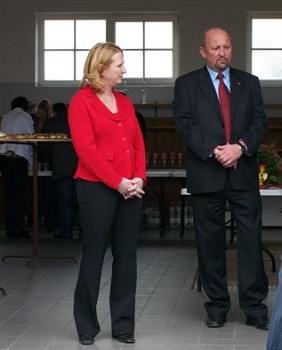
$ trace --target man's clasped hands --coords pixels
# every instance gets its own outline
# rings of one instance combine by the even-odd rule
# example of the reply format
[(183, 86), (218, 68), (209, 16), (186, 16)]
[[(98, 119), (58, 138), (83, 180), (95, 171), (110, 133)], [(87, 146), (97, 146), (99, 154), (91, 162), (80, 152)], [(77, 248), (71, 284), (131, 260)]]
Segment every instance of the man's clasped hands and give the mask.
[(241, 156), (243, 152), (242, 153), (242, 148), (237, 143), (235, 144), (229, 144), (229, 143), (225, 145), (220, 145), (216, 147), (213, 151), (214, 156), (216, 160), (217, 160), (221, 163), (223, 167), (228, 168), (232, 168), (236, 169), (237, 167), (237, 162), (238, 160)]

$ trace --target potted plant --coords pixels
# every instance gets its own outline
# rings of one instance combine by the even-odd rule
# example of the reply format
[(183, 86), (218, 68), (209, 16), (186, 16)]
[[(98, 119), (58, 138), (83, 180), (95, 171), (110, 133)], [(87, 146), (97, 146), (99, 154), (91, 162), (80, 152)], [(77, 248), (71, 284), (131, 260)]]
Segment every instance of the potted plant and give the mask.
[(257, 153), (257, 158), (259, 170), (259, 183), (261, 187), (276, 186), (281, 185), (282, 177), (282, 159), (279, 153), (275, 147), (274, 142), (269, 144), (262, 144), (259, 149)]

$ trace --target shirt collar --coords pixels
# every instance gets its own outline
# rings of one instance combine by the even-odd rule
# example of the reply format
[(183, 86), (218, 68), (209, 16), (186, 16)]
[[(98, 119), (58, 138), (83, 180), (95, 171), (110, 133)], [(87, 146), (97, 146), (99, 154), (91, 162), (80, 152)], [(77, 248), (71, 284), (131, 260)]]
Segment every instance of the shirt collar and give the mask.
[[(228, 66), (222, 73), (224, 76), (224, 78), (227, 84), (229, 85), (230, 83), (230, 67)], [(218, 72), (217, 72), (213, 70), (207, 65), (208, 66), (206, 66), (209, 73), (211, 77), (212, 81), (217, 81), (217, 78)]]

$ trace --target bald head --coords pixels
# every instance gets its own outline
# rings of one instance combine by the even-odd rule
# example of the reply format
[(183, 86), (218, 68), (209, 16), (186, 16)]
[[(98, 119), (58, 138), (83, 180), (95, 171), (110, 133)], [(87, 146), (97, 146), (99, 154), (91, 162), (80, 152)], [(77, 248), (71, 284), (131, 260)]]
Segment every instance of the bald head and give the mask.
[(231, 43), (231, 39), (230, 35), (225, 29), (218, 27), (215, 27), (208, 29), (204, 34), (202, 46), (205, 47), (207, 43), (214, 39), (216, 37), (223, 35), (229, 38), (230, 43)]

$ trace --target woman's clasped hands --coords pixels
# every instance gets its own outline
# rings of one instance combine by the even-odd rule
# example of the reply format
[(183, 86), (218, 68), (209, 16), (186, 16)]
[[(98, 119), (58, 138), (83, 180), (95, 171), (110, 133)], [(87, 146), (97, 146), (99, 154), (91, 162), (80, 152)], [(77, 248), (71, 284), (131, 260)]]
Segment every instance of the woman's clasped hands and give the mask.
[(142, 198), (142, 197), (145, 193), (142, 188), (144, 183), (142, 178), (137, 177), (132, 179), (123, 178), (121, 182), (117, 188), (117, 191), (125, 198), (123, 199), (127, 199), (135, 197)]

